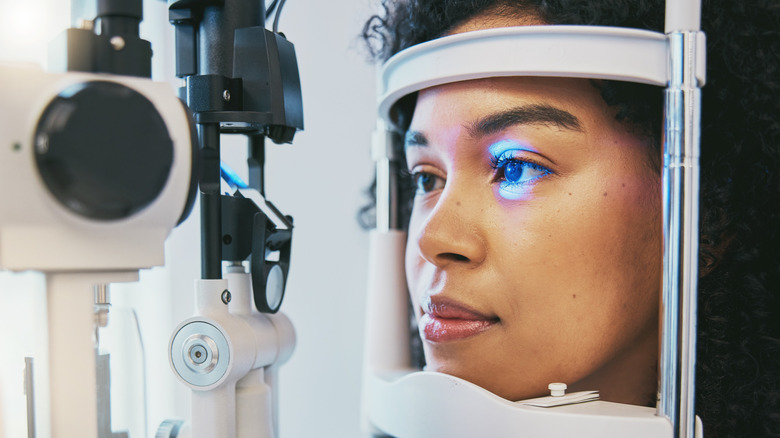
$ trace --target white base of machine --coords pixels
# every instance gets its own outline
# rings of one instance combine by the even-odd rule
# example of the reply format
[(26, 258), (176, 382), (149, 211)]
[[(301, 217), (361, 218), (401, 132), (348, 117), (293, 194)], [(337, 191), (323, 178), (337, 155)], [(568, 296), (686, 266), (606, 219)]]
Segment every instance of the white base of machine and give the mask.
[[(657, 416), (654, 408), (598, 401), (547, 408), (535, 407), (504, 399), (474, 384), (453, 376), (432, 372), (411, 372), (382, 377), (372, 376), (369, 380), (369, 421), (378, 431), (399, 438), (427, 438), (431, 437), (468, 438), (478, 436), (501, 437), (597, 437), (670, 438), (674, 436), (671, 422), (666, 418)], [(700, 421), (697, 421), (697, 438), (702, 437)]]

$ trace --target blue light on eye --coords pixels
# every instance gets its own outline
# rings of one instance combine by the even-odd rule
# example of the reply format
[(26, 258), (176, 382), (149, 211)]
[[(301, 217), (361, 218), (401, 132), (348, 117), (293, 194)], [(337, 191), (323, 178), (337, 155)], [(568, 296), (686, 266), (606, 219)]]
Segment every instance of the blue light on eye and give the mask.
[(507, 158), (498, 163), (498, 169), (503, 168), (503, 181), (499, 181), (499, 194), (504, 198), (510, 200), (518, 200), (526, 197), (530, 194), (530, 190), (536, 180), (550, 173), (547, 169), (532, 163), (527, 162), (511, 158)]
[(510, 140), (502, 140), (490, 146), (489, 151), (493, 157), (493, 167), (496, 169), (499, 195), (507, 200), (519, 200), (528, 196), (535, 181), (552, 172), (544, 167), (520, 158), (522, 153), (535, 152), (532, 148)]
[(503, 156), (506, 152), (511, 151), (521, 151), (537, 152), (535, 149), (526, 144), (520, 143), (513, 140), (505, 139), (496, 142), (489, 146), (488, 150), (491, 155), (496, 158)]
[(504, 176), (507, 182), (514, 183), (520, 182), (524, 169), (520, 162), (516, 161), (512, 161), (507, 163), (504, 168)]

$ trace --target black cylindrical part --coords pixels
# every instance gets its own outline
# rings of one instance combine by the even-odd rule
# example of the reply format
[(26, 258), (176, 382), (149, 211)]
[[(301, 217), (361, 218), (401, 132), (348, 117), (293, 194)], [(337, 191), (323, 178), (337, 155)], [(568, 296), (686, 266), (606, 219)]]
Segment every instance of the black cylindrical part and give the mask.
[(112, 36), (126, 36), (139, 37), (139, 29), (140, 21), (133, 18), (112, 16), (114, 17), (103, 17), (100, 21), (101, 35)]
[(221, 200), (221, 196), (217, 193), (208, 193), (200, 192), (201, 214), (201, 279), (218, 279), (222, 278), (222, 271), (221, 267), (222, 251)]
[(248, 135), (248, 156), (247, 160), (249, 173), (249, 186), (257, 190), (260, 194), (265, 195), (264, 186), (265, 145), (265, 136), (258, 134)]
[(143, 11), (143, 4), (142, 0), (98, 0), (97, 5), (97, 16), (101, 18), (104, 16), (117, 16), (134, 17), (140, 21), (142, 19)]
[(204, 10), (198, 38), (198, 48), (199, 74), (216, 74), (228, 77), (233, 77), (233, 55), (234, 33), (236, 29), (260, 26), (265, 27), (265, 0), (234, 0), (225, 2), (220, 6), (207, 6)]
[(201, 213), (201, 266), (203, 279), (222, 279), (221, 271), (222, 251), (222, 230), (220, 184), (220, 137), (218, 124), (198, 124), (198, 132), (201, 148), (201, 167), (199, 183), (200, 189)]
[(101, 35), (112, 36), (139, 36), (139, 26), (143, 16), (143, 4), (142, 0), (98, 0), (97, 9), (97, 16), (100, 20)]

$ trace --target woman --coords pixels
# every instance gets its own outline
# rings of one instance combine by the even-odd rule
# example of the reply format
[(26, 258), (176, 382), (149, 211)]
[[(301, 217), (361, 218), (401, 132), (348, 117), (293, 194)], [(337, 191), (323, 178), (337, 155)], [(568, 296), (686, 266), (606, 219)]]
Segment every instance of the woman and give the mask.
[[(598, 389), (605, 400), (653, 406), (657, 387), (658, 310), (661, 260), (660, 143), (661, 89), (636, 84), (556, 78), (491, 78), (427, 88), (408, 99), (398, 124), (405, 132), (404, 150), (411, 178), (409, 228), (406, 259), (407, 279), (428, 369), (457, 375), (511, 400), (543, 395), (549, 382), (565, 381), (572, 390)], [(702, 204), (697, 381), (697, 412), (705, 422), (705, 436), (780, 436), (780, 351), (778, 221), (780, 214), (778, 92), (780, 5), (764, 2), (743, 5), (704, 2), (702, 26), (708, 37), (708, 83), (703, 93), (702, 148)], [(380, 61), (409, 46), (445, 35), (497, 27), (545, 24), (588, 24), (662, 30), (664, 7), (660, 1), (398, 1), (385, 1), (384, 15), (374, 17), (365, 25), (364, 36)]]

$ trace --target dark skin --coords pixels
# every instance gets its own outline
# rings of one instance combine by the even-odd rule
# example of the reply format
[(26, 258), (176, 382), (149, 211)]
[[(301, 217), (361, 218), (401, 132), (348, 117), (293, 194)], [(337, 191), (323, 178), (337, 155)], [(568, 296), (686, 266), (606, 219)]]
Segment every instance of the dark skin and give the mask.
[[(603, 400), (644, 405), (655, 399), (661, 254), (660, 213), (660, 175), (648, 164), (647, 142), (620, 124), (589, 81), (581, 79), (533, 78), (499, 78), (455, 83), (421, 91), (419, 95), (409, 131), (417, 139), (406, 147), (410, 173), (435, 181), (418, 192), (412, 212), (407, 249), (407, 280), (420, 323), (436, 328), (436, 319), (427, 314), (425, 300), (443, 300), (448, 305), (463, 305), (497, 322), (474, 336), (444, 341), (422, 330), (427, 369), (457, 375), (512, 400), (544, 395), (550, 382), (566, 382), (572, 390), (599, 390)], [(504, 108), (518, 108), (542, 102), (574, 116), (578, 125), (566, 128), (546, 123), (507, 123), (487, 129), (485, 120)], [(486, 150), (504, 141), (523, 145), (511, 150), (512, 159), (537, 163), (537, 168), (525, 168), (527, 183), (511, 186), (496, 180), (496, 171), (486, 157)], [(469, 30), (499, 20), (477, 18), (454, 31)], [(486, 132), (474, 127), (480, 119)]]

